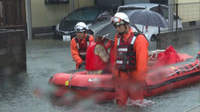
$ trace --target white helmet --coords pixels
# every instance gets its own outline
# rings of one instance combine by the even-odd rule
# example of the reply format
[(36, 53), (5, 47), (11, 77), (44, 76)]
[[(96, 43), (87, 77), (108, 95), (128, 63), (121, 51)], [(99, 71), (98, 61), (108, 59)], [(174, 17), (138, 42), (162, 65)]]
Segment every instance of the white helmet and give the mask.
[[(129, 23), (130, 22), (129, 17), (127, 16), (128, 15), (122, 12), (118, 12), (114, 15), (114, 17), (112, 17), (112, 22), (113, 24), (119, 23), (119, 24), (126, 24), (124, 22)], [(125, 21), (123, 22), (123, 21)], [(123, 20), (123, 21), (122, 21)]]
[(85, 32), (87, 29), (87, 25), (83, 22), (79, 22), (75, 25), (74, 30), (77, 32)]

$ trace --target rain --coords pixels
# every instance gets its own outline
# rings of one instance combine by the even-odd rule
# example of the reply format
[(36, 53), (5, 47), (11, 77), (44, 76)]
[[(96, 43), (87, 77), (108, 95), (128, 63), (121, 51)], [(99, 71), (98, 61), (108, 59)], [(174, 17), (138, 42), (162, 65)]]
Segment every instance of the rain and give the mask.
[[(64, 94), (62, 98), (58, 98), (51, 96), (58, 88), (49, 84), (49, 80), (54, 74), (63, 72), (68, 73), (75, 72), (75, 63), (72, 59), (70, 51), (70, 42), (55, 39), (54, 35), (50, 35), (50, 36), (33, 38), (32, 40), (26, 40), (26, 65), (27, 69), (26, 72), (10, 76), (0, 75), (0, 112), (189, 112), (191, 108), (197, 110), (194, 112), (200, 111), (195, 108), (200, 105), (200, 83), (197, 83), (180, 88), (174, 89), (161, 94), (155, 96), (147, 97), (148, 100), (155, 102), (153, 105), (142, 108), (133, 106), (128, 106), (125, 108), (119, 108), (115, 102), (113, 101), (97, 104), (93, 98), (95, 95), (88, 98), (83, 99), (69, 106), (65, 100), (66, 99), (73, 100), (73, 98), (76, 94), (72, 92), (68, 92)], [(177, 52), (189, 54), (195, 58), (200, 49), (200, 37), (199, 39), (200, 32), (198, 28), (197, 29), (187, 30), (180, 31), (185, 33), (180, 33), (183, 35), (189, 31), (188, 38), (185, 37), (181, 39), (179, 34), (179, 41), (175, 42), (176, 40), (172, 42), (173, 46)], [(109, 25), (102, 30), (107, 38), (113, 38), (112, 36), (114, 35), (113, 26)], [(9, 74), (13, 71), (9, 68), (5, 68), (4, 73)], [(153, 77), (155, 81), (167, 76), (159, 77)], [(167, 48), (164, 44), (162, 45), (155, 45), (163, 48)], [(1, 50), (0, 55), (5, 53), (7, 51)], [(98, 78), (97, 80), (90, 80), (95, 82), (99, 82)], [(95, 35), (103, 35), (100, 32)], [(108, 32), (110, 28), (112, 32)], [(162, 37), (161, 33), (158, 37)], [(151, 49), (155, 49), (154, 45)], [(158, 71), (163, 68), (161, 68), (156, 70)]]

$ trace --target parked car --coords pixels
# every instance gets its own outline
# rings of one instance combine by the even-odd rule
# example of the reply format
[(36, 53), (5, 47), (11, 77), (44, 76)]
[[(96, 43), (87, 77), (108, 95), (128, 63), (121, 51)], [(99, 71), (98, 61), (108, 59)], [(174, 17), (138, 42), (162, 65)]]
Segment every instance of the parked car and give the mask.
[(65, 39), (69, 40), (75, 35), (74, 28), (74, 27), (76, 23), (81, 21), (84, 22), (90, 26), (90, 25), (99, 21), (102, 21), (110, 17), (108, 16), (110, 15), (105, 15), (105, 10), (102, 10), (96, 7), (83, 7), (85, 8), (81, 8), (74, 11), (69, 14), (62, 19), (60, 23), (56, 25), (56, 30), (55, 35), (56, 33), (56, 39), (62, 39), (66, 40)]
[[(119, 12), (123, 12), (128, 13), (131, 11), (138, 10), (148, 10), (153, 11), (159, 13), (168, 23), (168, 7), (167, 5), (151, 3), (140, 3), (138, 4), (129, 4), (121, 6), (119, 6), (117, 11)], [(143, 25), (137, 24), (136, 23), (137, 28), (146, 35), (146, 37), (150, 40), (154, 40), (157, 34), (170, 31), (169, 28), (170, 27), (162, 28), (164, 27), (160, 27), (160, 30), (158, 27), (154, 26), (147, 26), (147, 27)], [(181, 20), (178, 16), (175, 15), (177, 14), (173, 14), (174, 19), (173, 24), (174, 27), (173, 31), (180, 30), (184, 29), (183, 28)], [(177, 30), (176, 28), (177, 26)]]
[[(125, 12), (129, 17), (131, 13), (137, 10), (148, 10), (156, 12), (164, 19), (167, 23), (168, 24), (168, 6), (164, 5), (161, 5), (153, 3), (141, 3), (139, 4), (128, 4), (121, 6), (119, 6), (117, 11), (120, 12)], [(147, 27), (143, 25), (137, 24), (135, 24), (133, 28), (137, 32), (141, 31), (146, 36), (149, 41), (149, 50), (155, 50), (157, 47), (157, 42), (155, 41), (158, 34), (161, 33), (169, 31), (168, 25), (167, 26), (166, 28), (161, 28), (154, 26), (149, 26)], [(97, 27), (99, 26), (95, 24), (92, 24), (90, 28), (94, 31), (94, 35), (96, 36), (100, 35), (103, 36), (107, 36), (112, 39), (114, 38), (115, 31), (116, 31), (110, 21), (102, 21), (102, 22), (101, 26)], [(178, 30), (182, 30), (183, 29), (181, 19), (174, 14), (174, 26), (176, 26), (176, 20), (177, 22)], [(175, 27), (174, 32), (176, 29)]]

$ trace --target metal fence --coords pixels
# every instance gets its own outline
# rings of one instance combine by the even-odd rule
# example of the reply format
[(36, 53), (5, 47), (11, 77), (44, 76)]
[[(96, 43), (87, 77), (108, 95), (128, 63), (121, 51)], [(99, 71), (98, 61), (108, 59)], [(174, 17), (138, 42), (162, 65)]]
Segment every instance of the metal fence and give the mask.
[(151, 10), (156, 12), (163, 16), (168, 22), (168, 27), (162, 28), (160, 28), (160, 32), (162, 33), (169, 32), (174, 32), (186, 30), (199, 29), (200, 27), (200, 2), (191, 2), (187, 1), (187, 3), (178, 3), (168, 4), (168, 6), (161, 4), (150, 9)]
[[(173, 24), (173, 28), (175, 28), (177, 32), (178, 28), (179, 29), (178, 25), (181, 24), (182, 24), (183, 28), (182, 30), (188, 30), (200, 28), (200, 2), (193, 2), (191, 3), (179, 3), (171, 4), (173, 8), (174, 12), (174, 18), (173, 18), (175, 22), (177, 23)], [(179, 23), (180, 22), (182, 23)]]

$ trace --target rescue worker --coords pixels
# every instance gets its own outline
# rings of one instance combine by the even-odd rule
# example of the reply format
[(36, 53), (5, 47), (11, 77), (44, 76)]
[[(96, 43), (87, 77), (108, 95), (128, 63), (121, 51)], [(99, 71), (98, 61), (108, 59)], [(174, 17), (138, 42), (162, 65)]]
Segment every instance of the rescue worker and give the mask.
[[(128, 17), (125, 13), (121, 12), (117, 12), (111, 20), (116, 30), (117, 31), (115, 35), (114, 46), (114, 65), (113, 70), (115, 86), (115, 102), (120, 106), (130, 105), (143, 106), (145, 105), (143, 93), (144, 86), (145, 82), (145, 75), (144, 75), (147, 70), (148, 58), (148, 45), (149, 45), (148, 41), (144, 35), (134, 32), (132, 27), (129, 25), (129, 21), (130, 21)], [(148, 100), (145, 100), (146, 101), (148, 102)]]
[(107, 39), (101, 36), (99, 36), (95, 38), (95, 42), (91, 42), (91, 43), (88, 48), (87, 50), (86, 59), (86, 70), (87, 70), (89, 74), (102, 74), (104, 71), (104, 74), (107, 70), (106, 69), (108, 65), (109, 57), (109, 55), (107, 49), (105, 45), (105, 40)]
[(78, 69), (84, 66), (85, 66), (85, 60), (86, 52), (87, 48), (92, 41), (94, 41), (94, 37), (91, 35), (87, 34), (87, 25), (83, 22), (79, 22), (75, 25), (74, 29), (76, 33), (76, 36), (72, 39), (70, 44), (71, 50), (71, 54), (73, 59), (76, 63), (76, 69)]

